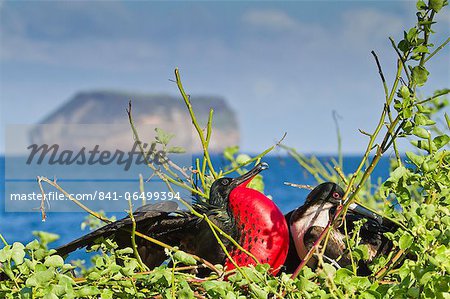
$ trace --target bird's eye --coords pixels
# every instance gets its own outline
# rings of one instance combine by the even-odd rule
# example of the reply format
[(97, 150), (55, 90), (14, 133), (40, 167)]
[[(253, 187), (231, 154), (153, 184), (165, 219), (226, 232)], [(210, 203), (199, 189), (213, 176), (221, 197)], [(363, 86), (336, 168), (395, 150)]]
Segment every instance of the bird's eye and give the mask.
[(341, 197), (339, 193), (337, 192), (335, 192), (332, 194), (333, 198), (337, 199), (341, 199)]
[(230, 180), (228, 179), (223, 179), (221, 182), (221, 184), (225, 186), (229, 184)]

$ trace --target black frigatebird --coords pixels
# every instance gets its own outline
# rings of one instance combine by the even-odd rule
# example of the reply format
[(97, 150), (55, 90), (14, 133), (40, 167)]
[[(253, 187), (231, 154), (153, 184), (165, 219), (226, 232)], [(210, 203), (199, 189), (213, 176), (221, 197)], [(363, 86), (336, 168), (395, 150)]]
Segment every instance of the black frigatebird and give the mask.
[[(335, 214), (337, 207), (342, 204), (342, 199), (344, 195), (344, 190), (336, 184), (331, 182), (327, 182), (319, 185), (312, 190), (307, 197), (305, 203), (297, 209), (290, 212), (285, 216), (289, 226), (290, 234), (290, 247), (288, 256), (285, 263), (286, 272), (294, 272), (300, 262), (311, 248), (329, 222)], [(369, 256), (368, 260), (360, 260), (358, 266), (358, 273), (361, 275), (368, 275), (372, 272), (368, 269), (368, 265), (378, 255), (388, 253), (392, 248), (392, 242), (385, 237), (384, 233), (389, 232), (393, 232), (398, 229), (397, 224), (357, 204), (351, 204), (345, 216), (346, 229), (343, 224), (331, 231), (324, 253), (324, 259), (339, 267), (344, 267), (351, 264), (351, 259), (345, 241), (345, 228), (350, 237), (355, 227), (355, 221), (366, 219), (360, 230), (359, 235), (361, 239), (361, 244), (367, 245)], [(317, 264), (317, 260), (314, 258), (309, 261), (307, 265), (314, 268)]]
[[(247, 187), (248, 183), (259, 173), (269, 166), (265, 163), (260, 163), (251, 170), (238, 178), (219, 178), (211, 185), (209, 201), (205, 202), (198, 200), (193, 204), (193, 208), (201, 214), (206, 214), (210, 220), (238, 242), (242, 247), (250, 252), (262, 263), (268, 263), (271, 267), (271, 273), (276, 274), (283, 263), (287, 254), (289, 243), (289, 236), (287, 224), (282, 213), (272, 201), (260, 192)], [(134, 216), (136, 223), (136, 230), (172, 246), (177, 246), (182, 250), (196, 255), (205, 259), (213, 264), (224, 264), (228, 270), (235, 268), (218, 243), (207, 222), (187, 211), (177, 210), (178, 206), (175, 202), (165, 202), (154, 205), (146, 205), (136, 210)], [(130, 231), (132, 223), (131, 218), (127, 217), (107, 225), (57, 249), (58, 254), (65, 255), (79, 248), (90, 246), (101, 237), (114, 239), (120, 248), (131, 247)], [(158, 266), (164, 262), (167, 258), (162, 247), (141, 238), (136, 238), (137, 248), (144, 263), (150, 268)], [(227, 239), (221, 238), (234, 261), (240, 266), (245, 266), (256, 263), (253, 259), (233, 246)]]

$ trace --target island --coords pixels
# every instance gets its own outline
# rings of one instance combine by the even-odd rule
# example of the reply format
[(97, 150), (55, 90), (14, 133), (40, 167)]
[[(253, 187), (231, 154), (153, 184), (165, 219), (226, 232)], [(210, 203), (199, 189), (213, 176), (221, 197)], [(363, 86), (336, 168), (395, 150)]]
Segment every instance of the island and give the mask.
[[(78, 93), (67, 102), (42, 120), (30, 133), (30, 141), (35, 144), (57, 144), (62, 148), (73, 149), (98, 145), (104, 149), (128, 149), (133, 145), (134, 141), (126, 110), (130, 100), (132, 104), (132, 113), (135, 125), (139, 133), (141, 141), (151, 143), (155, 138), (156, 134), (155, 129), (159, 128), (175, 136), (170, 141), (171, 146), (182, 147), (191, 152), (200, 152), (202, 148), (185, 104), (181, 97), (164, 94), (142, 94), (114, 91), (90, 91)], [(214, 110), (211, 140), (209, 146), (211, 152), (222, 152), (226, 147), (239, 144), (239, 127), (236, 115), (224, 98), (216, 96), (192, 95), (190, 100), (200, 126), (206, 128), (210, 108)]]

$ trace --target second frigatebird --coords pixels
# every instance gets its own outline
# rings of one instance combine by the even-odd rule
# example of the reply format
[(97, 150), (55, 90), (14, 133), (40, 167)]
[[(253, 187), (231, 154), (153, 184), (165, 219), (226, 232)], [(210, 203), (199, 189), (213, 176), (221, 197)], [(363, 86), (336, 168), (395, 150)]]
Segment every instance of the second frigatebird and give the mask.
[[(237, 178), (219, 178), (211, 185), (209, 201), (205, 202), (197, 200), (193, 205), (194, 210), (207, 215), (209, 219), (238, 242), (245, 249), (254, 255), (260, 263), (268, 263), (271, 267), (271, 273), (276, 274), (283, 264), (287, 254), (289, 243), (289, 236), (287, 224), (282, 213), (272, 201), (260, 192), (247, 187), (248, 183), (259, 173), (269, 166), (265, 163), (260, 163), (247, 173)], [(136, 210), (134, 216), (136, 223), (136, 230), (172, 246), (177, 246), (182, 250), (199, 256), (214, 264), (224, 264), (228, 270), (235, 268), (218, 243), (207, 222), (189, 212), (177, 210), (178, 206), (175, 202), (166, 202), (153, 205), (146, 205)], [(130, 232), (132, 223), (131, 218), (127, 217), (96, 230), (57, 249), (58, 254), (65, 255), (79, 248), (90, 246), (99, 238), (111, 238), (122, 248), (131, 246)], [(137, 249), (144, 263), (150, 268), (158, 266), (164, 262), (167, 258), (162, 247), (140, 238), (136, 238)], [(221, 238), (234, 261), (240, 266), (245, 266), (256, 263), (253, 259), (238, 249), (227, 239)]]
[[(294, 272), (300, 262), (311, 248), (329, 222), (335, 214), (337, 207), (342, 203), (342, 199), (344, 195), (344, 190), (336, 184), (331, 182), (327, 182), (319, 185), (312, 190), (307, 197), (305, 203), (297, 209), (290, 212), (285, 216), (289, 226), (290, 234), (290, 247), (288, 256), (286, 260), (285, 267), (287, 272)], [(393, 232), (399, 228), (395, 223), (357, 204), (352, 204), (347, 212), (345, 216), (345, 221), (346, 229), (343, 224), (330, 233), (329, 239), (324, 252), (324, 257), (325, 261), (331, 262), (339, 267), (344, 267), (351, 264), (350, 256), (345, 241), (345, 228), (350, 237), (355, 227), (355, 221), (365, 219), (365, 223), (362, 226), (359, 233), (361, 240), (361, 244), (367, 245), (369, 256), (367, 260), (360, 260), (358, 272), (361, 275), (368, 275), (372, 272), (368, 269), (368, 264), (378, 255), (388, 253), (392, 248), (392, 242), (385, 237), (384, 233), (389, 232)], [(308, 266), (315, 267), (318, 261), (313, 258), (308, 262)]]

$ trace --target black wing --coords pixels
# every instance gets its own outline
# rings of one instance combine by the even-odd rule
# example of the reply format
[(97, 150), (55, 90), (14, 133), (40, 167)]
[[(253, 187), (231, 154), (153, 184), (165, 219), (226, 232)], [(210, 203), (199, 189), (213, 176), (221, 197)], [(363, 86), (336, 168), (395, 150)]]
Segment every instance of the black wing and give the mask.
[[(128, 216), (122, 219), (104, 226), (94, 231), (71, 242), (56, 249), (58, 254), (63, 256), (80, 248), (93, 245), (96, 240), (102, 237), (107, 238), (118, 236), (124, 233), (128, 235), (132, 225), (132, 221)], [(168, 218), (168, 215), (176, 210), (178, 206), (175, 202), (163, 202), (165, 203), (150, 204), (140, 207), (133, 215), (135, 219), (137, 227), (141, 228), (158, 221), (160, 219)]]
[[(202, 257), (214, 264), (223, 263), (225, 255), (210, 229), (208, 224), (190, 213), (172, 209), (178, 206), (172, 202), (167, 202), (154, 205), (147, 205), (139, 209), (133, 214), (136, 222), (136, 231), (149, 236), (171, 246), (176, 246), (182, 250)], [(107, 225), (91, 233), (69, 243), (57, 249), (58, 255), (65, 255), (79, 248), (88, 247), (94, 244), (97, 239), (102, 238), (110, 238), (114, 240), (120, 248), (131, 247), (131, 239), (130, 234), (132, 223), (131, 218), (127, 217)], [(167, 257), (162, 247), (140, 237), (136, 237), (136, 245), (141, 258), (146, 265), (150, 268), (161, 265), (165, 261)], [(217, 220), (215, 215), (210, 215), (209, 219), (221, 227), (221, 222)]]

